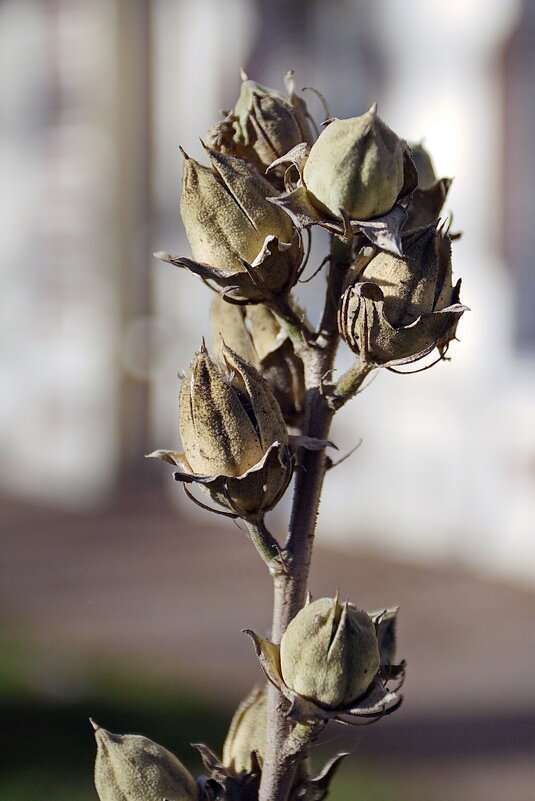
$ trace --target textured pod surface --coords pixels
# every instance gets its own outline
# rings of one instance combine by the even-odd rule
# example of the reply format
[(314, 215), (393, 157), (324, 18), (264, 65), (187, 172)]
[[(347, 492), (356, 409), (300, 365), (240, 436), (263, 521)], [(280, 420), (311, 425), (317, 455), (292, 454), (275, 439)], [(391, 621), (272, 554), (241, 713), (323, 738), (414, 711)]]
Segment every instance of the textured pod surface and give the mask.
[(251, 755), (254, 750), (263, 758), (265, 746), (267, 693), (265, 687), (254, 689), (239, 705), (234, 714), (224, 743), (222, 761), (224, 766), (236, 775), (250, 772), (253, 767)]
[(247, 145), (253, 148), (261, 164), (266, 167), (300, 143), (304, 142), (311, 144), (314, 139), (307, 117), (307, 111), (305, 101), (296, 95), (291, 73), (287, 78), (288, 96), (274, 90), (266, 88), (251, 80), (245, 80), (242, 84), (239, 98), (234, 110), (237, 121), (238, 136)]
[(240, 395), (212, 361), (205, 349), (201, 349), (192, 363), (182, 385), (180, 396), (180, 432), (186, 457), (193, 471), (202, 475), (217, 475), (240, 476), (261, 460), (265, 452), (256, 425), (255, 419), (251, 417), (249, 399)]
[(402, 237), (404, 257), (400, 258), (388, 253), (380, 252), (367, 266), (362, 276), (362, 281), (371, 281), (380, 287), (383, 293), (385, 314), (389, 322), (395, 327), (408, 326), (422, 315), (441, 310), (450, 305), (452, 296), (451, 248), (448, 237), (443, 237), (438, 233), (435, 225), (430, 225), (410, 232)]
[(404, 184), (404, 149), (402, 141), (376, 114), (374, 105), (366, 114), (350, 119), (336, 119), (327, 126), (312, 147), (303, 171), (303, 179), (311, 201), (321, 209), (338, 218), (341, 210), (353, 219), (367, 220), (387, 213), (393, 206)]
[(246, 397), (242, 402), (250, 407), (254, 427), (258, 437), (263, 454), (276, 442), (287, 445), (288, 439), (287, 429), (279, 406), (267, 383), (257, 370), (238, 356), (229, 347), (223, 347), (222, 354), (227, 367), (231, 371), (233, 387), (238, 393), (242, 393)]
[(125, 735), (113, 734), (97, 726), (95, 733), (97, 748), (97, 754), (95, 766), (95, 784), (100, 801), (190, 801), (196, 801), (198, 797), (198, 789), (195, 781), (179, 760), (171, 752), (149, 739), (139, 735)]
[[(251, 334), (246, 325), (246, 307), (236, 305), (228, 302), (220, 295), (216, 294), (213, 299), (210, 309), (210, 319), (213, 345), (216, 350), (220, 350), (222, 342), (248, 363), (258, 369), (260, 362)], [(257, 308), (256, 305), (249, 308)]]
[(209, 265), (224, 276), (246, 271), (242, 260), (252, 265), (262, 254), (268, 237), (274, 237), (288, 246), (270, 253), (269, 269), (262, 271), (262, 277), (273, 291), (279, 291), (301, 258), (300, 241), (294, 237), (294, 229), (290, 218), (283, 210), (269, 202), (267, 198), (276, 196), (275, 190), (253, 167), (244, 160), (208, 149), (211, 167), (204, 167), (189, 157), (185, 160), (180, 210), (195, 262)]
[(265, 380), (257, 370), (222, 343), (221, 356), (229, 373), (225, 375), (209, 357), (204, 344), (192, 363), (181, 388), (179, 421), (184, 453), (167, 450), (158, 450), (148, 455), (178, 466), (173, 478), (185, 484), (195, 483), (217, 503), (227, 507), (232, 515), (256, 520), (276, 504), (288, 486), (293, 470), (293, 461), (288, 443), (288, 431), (278, 403)]
[(305, 399), (304, 365), (301, 359), (295, 352), (291, 341), (281, 330), (279, 323), (269, 309), (264, 304), (256, 304), (243, 307), (226, 302), (220, 295), (215, 295), (212, 302), (210, 316), (214, 348), (222, 354), (223, 345), (227, 346), (238, 356), (257, 369), (268, 385), (279, 404), (285, 423), (292, 426), (298, 426), (302, 421)]
[(338, 314), (338, 325), (341, 335), (350, 348), (371, 363), (382, 364), (403, 360), (407, 362), (421, 358), (437, 346), (442, 355), (455, 332), (457, 321), (466, 308), (459, 303), (459, 283), (452, 287), (451, 249), (449, 237), (432, 224), (403, 234), (404, 257), (382, 252), (373, 258), (361, 275), (361, 280), (346, 289), (341, 298)]
[(379, 649), (374, 625), (367, 613), (353, 606), (339, 604), (337, 599), (323, 598), (309, 604), (301, 610), (291, 622), (282, 638), (280, 646), (280, 661), (282, 677), (287, 686), (301, 696), (327, 708), (334, 709), (348, 706), (366, 691), (374, 679), (380, 666)]

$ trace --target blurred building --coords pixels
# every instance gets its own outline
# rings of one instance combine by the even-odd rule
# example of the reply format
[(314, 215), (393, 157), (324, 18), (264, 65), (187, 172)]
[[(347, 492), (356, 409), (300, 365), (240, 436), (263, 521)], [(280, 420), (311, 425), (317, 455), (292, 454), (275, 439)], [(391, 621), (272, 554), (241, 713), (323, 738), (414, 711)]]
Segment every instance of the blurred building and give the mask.
[[(200, 158), (199, 138), (236, 98), (240, 65), (263, 84), (280, 87), (287, 68), (295, 68), (298, 85), (314, 86), (328, 98), (332, 114), (342, 117), (361, 113), (376, 99), (388, 124), (410, 141), (425, 139), (439, 174), (455, 177), (448, 203), (463, 237), (454, 249), (454, 270), (463, 277), (463, 301), (473, 309), (462, 319), (450, 362), (409, 378), (385, 373), (341, 414), (333, 435), (343, 453), (363, 438), (362, 449), (329, 476), (320, 521), (323, 535), (417, 559), (456, 560), (534, 583), (535, 395), (535, 275), (530, 264), (535, 233), (531, 220), (535, 107), (529, 88), (534, 69), (535, 6), (527, 0), (426, 2), (422, 0), (330, 0), (217, 0), (5, 0), (0, 5), (1, 154), (5, 190), (0, 218), (0, 433), (3, 455), (0, 478), (3, 490), (75, 508), (97, 504), (123, 481), (153, 482), (169, 476), (141, 458), (146, 451), (176, 445), (177, 371), (186, 366), (206, 329), (207, 291), (191, 277), (153, 260), (151, 251), (189, 252), (177, 213), (180, 173), (179, 143)], [(319, 120), (324, 111), (313, 94), (306, 95)]]

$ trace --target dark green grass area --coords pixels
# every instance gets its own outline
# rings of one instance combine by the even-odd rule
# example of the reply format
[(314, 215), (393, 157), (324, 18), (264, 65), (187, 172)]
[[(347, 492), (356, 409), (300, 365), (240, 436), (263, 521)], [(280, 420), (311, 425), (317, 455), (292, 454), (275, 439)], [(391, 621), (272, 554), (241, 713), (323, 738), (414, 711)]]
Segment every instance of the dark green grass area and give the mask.
[[(175, 753), (195, 776), (202, 772), (201, 759), (189, 743), (204, 742), (219, 754), (232, 712), (205, 702), (194, 692), (140, 675), (100, 666), (69, 668), (77, 674), (64, 684), (39, 690), (40, 657), (21, 643), (0, 635), (0, 801), (98, 801), (93, 782), (95, 744), (89, 716), (111, 731), (142, 734), (160, 743)], [(390, 801), (394, 796), (391, 788), (381, 786), (373, 777), (375, 772), (357, 771), (349, 764), (344, 764), (332, 784), (331, 801)], [(332, 753), (321, 747), (313, 750), (316, 770)]]

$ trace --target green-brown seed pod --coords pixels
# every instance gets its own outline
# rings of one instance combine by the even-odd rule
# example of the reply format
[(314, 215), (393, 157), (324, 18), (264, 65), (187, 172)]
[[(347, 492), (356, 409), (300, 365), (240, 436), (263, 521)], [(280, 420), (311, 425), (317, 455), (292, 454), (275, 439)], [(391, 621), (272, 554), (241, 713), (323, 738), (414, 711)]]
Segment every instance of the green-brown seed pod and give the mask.
[(206, 168), (189, 157), (185, 159), (180, 209), (194, 261), (158, 254), (161, 259), (186, 267), (203, 278), (211, 279), (224, 288), (233, 289), (236, 296), (255, 300), (262, 299), (268, 293), (283, 293), (294, 285), (302, 256), (301, 240), (287, 214), (267, 200), (276, 196), (274, 188), (246, 161), (207, 148), (211, 166)]
[(193, 471), (201, 475), (224, 474), (230, 476), (238, 476), (245, 472), (262, 458), (264, 450), (247, 407), (233, 386), (217, 368), (206, 351), (200, 350), (184, 379), (180, 393), (179, 414), (180, 435), (184, 446), (184, 453)]
[(222, 341), (242, 358), (255, 367), (265, 379), (278, 402), (287, 425), (297, 427), (301, 425), (304, 411), (305, 397), (304, 367), (301, 358), (296, 354), (291, 341), (282, 329), (276, 318), (264, 304), (238, 306), (229, 303), (217, 294), (211, 304), (211, 323), (214, 346), (218, 347)]
[(265, 748), (267, 693), (265, 687), (254, 689), (239, 705), (234, 714), (223, 747), (222, 764), (235, 776), (250, 773), (253, 769), (252, 753), (256, 752), (262, 760)]
[(291, 72), (285, 78), (288, 91), (288, 97), (274, 90), (266, 88), (251, 80), (243, 81), (239, 97), (234, 110), (236, 124), (237, 136), (243, 144), (253, 149), (264, 169), (298, 144), (304, 142), (312, 144), (314, 139), (308, 119), (308, 114), (305, 101), (296, 94)]
[(349, 706), (367, 691), (379, 670), (380, 662), (378, 643), (374, 624), (366, 612), (348, 604), (341, 605), (336, 598), (323, 598), (306, 605), (290, 623), (282, 638), (280, 646), (280, 664), (282, 677), (286, 685), (300, 696), (328, 709), (338, 709)]
[(405, 230), (426, 226), (437, 219), (441, 211), (451, 184), (451, 180), (447, 178), (437, 179), (431, 158), (426, 149), (420, 144), (410, 145), (410, 153), (418, 175), (418, 183), (407, 208), (408, 217), (405, 223)]
[(430, 189), (437, 180), (430, 154), (421, 144), (415, 144), (410, 146), (411, 155), (418, 174), (418, 188), (424, 190)]
[(404, 142), (377, 116), (375, 104), (366, 114), (348, 119), (336, 119), (329, 123), (311, 149), (303, 171), (303, 180), (310, 200), (321, 212), (325, 212), (339, 218), (341, 211), (351, 219), (368, 220), (385, 214), (392, 209), (402, 189), (404, 182)]
[(231, 514), (252, 520), (258, 519), (276, 504), (288, 486), (293, 467), (288, 444), (288, 432), (279, 406), (268, 385), (256, 369), (223, 344), (221, 348), (221, 355), (228, 373), (219, 368), (210, 358), (205, 347), (201, 348), (184, 379), (180, 395), (179, 425), (185, 453), (163, 450), (149, 454), (181, 468), (175, 474), (175, 479), (185, 484), (196, 483), (218, 503), (227, 507)]
[(377, 365), (413, 361), (424, 356), (437, 345), (442, 354), (454, 334), (458, 319), (465, 309), (459, 302), (459, 284), (452, 286), (450, 238), (432, 224), (406, 233), (402, 236), (404, 258), (380, 251), (369, 263), (359, 281), (345, 291), (340, 302), (338, 321), (340, 333), (351, 349), (369, 362)]
[[(265, 87), (249, 79), (242, 72), (242, 82), (239, 97), (233, 110), (228, 113), (224, 119), (214, 125), (207, 134), (207, 144), (214, 149), (228, 155), (238, 156), (248, 161), (263, 175), (271, 163), (285, 154), (295, 146), (301, 143), (311, 145), (315, 138), (309, 123), (309, 114), (304, 100), (296, 94), (292, 71), (285, 75), (286, 94)], [(268, 174), (267, 179), (278, 186), (282, 185), (281, 176), (285, 169), (278, 169)]]
[(197, 801), (199, 794), (197, 785), (194, 779), (178, 759), (169, 751), (151, 740), (139, 735), (123, 735), (113, 734), (93, 723), (97, 745), (97, 754), (95, 766), (95, 784), (100, 801), (180, 801)]
[(251, 308), (257, 308), (257, 306), (240, 306), (227, 302), (221, 295), (215, 294), (210, 307), (210, 319), (213, 348), (216, 353), (223, 343), (243, 359), (258, 370), (260, 365), (260, 359), (252, 338), (251, 333), (246, 323), (246, 311)]
[(180, 396), (180, 433), (184, 445), (185, 455), (193, 471), (202, 475), (214, 475), (239, 476), (257, 464), (274, 442), (287, 444), (287, 430), (278, 405), (265, 382), (254, 368), (235, 355), (227, 347), (222, 350), (229, 369), (233, 371), (230, 379), (219, 370), (205, 349), (201, 349), (192, 363), (182, 385)]

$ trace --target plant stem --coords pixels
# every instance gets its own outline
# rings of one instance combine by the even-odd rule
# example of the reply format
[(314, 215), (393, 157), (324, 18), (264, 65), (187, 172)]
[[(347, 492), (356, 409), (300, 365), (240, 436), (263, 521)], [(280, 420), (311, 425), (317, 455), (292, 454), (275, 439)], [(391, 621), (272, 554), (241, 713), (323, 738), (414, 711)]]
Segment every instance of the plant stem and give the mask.
[(273, 574), (283, 568), (281, 561), (281, 549), (277, 541), (269, 531), (265, 525), (263, 519), (256, 521), (245, 521), (249, 535), (259, 554), (269, 569)]
[[(305, 604), (315, 528), (326, 467), (326, 457), (323, 449), (319, 451), (305, 450), (296, 473), (293, 503), (287, 543), (283, 552), (287, 570), (274, 576), (274, 601), (271, 640), (278, 643), (291, 620)], [(332, 371), (339, 337), (336, 325), (336, 311), (351, 259), (351, 245), (333, 237), (330, 268), (323, 313), (315, 345), (308, 345), (304, 360), (307, 395), (303, 435), (326, 441), (334, 413), (323, 390), (323, 381)], [(292, 739), (290, 726), (283, 715), (285, 700), (275, 686), (270, 686), (268, 694), (267, 733), (259, 801), (287, 801), (298, 765), (303, 757), (306, 741)]]
[(363, 360), (356, 359), (354, 363), (340, 378), (336, 384), (329, 400), (330, 407), (335, 411), (339, 409), (358, 392), (364, 380), (374, 368), (374, 365)]

